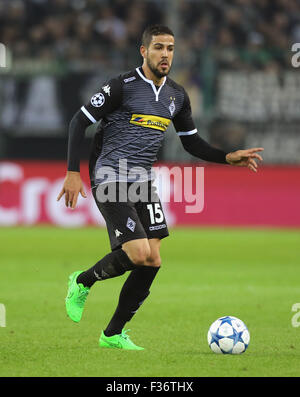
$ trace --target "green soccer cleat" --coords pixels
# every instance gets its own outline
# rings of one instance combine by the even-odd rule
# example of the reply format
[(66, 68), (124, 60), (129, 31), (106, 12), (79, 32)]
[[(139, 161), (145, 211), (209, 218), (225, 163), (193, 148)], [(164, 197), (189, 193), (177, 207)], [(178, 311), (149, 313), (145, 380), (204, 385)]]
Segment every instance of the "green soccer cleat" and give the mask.
[(68, 292), (65, 301), (67, 314), (74, 322), (78, 322), (81, 320), (82, 314), (84, 307), (85, 302), (90, 290), (90, 287), (84, 287), (83, 284), (77, 284), (76, 280), (78, 276), (83, 271), (76, 271), (69, 276), (68, 288)]
[(105, 336), (104, 332), (102, 331), (99, 341), (99, 346), (101, 347), (110, 348), (114, 348), (128, 350), (144, 350), (144, 348), (136, 345), (131, 341), (129, 336), (126, 333), (131, 330), (122, 330), (122, 334), (117, 334), (109, 337)]

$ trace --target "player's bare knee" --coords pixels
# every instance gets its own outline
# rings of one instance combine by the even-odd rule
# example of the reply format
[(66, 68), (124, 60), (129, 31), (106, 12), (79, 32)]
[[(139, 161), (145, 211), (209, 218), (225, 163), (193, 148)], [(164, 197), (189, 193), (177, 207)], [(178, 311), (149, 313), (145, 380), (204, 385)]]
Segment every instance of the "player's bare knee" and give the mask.
[(146, 262), (146, 266), (157, 267), (161, 267), (161, 259), (160, 255), (155, 255), (157, 256), (151, 256), (147, 258)]
[(146, 263), (147, 258), (149, 257), (151, 252), (149, 244), (147, 240), (146, 239), (143, 241), (139, 241), (135, 240), (124, 244), (122, 248), (126, 253), (131, 261), (136, 265), (145, 265)]
[(127, 254), (132, 262), (136, 265), (146, 265), (147, 259), (149, 256), (150, 252), (150, 248), (149, 248), (146, 246), (142, 246), (140, 247), (136, 247), (132, 250), (130, 250)]
[(138, 250), (131, 254), (131, 258), (130, 258), (132, 262), (136, 265), (146, 265), (147, 257), (147, 252), (142, 250)]

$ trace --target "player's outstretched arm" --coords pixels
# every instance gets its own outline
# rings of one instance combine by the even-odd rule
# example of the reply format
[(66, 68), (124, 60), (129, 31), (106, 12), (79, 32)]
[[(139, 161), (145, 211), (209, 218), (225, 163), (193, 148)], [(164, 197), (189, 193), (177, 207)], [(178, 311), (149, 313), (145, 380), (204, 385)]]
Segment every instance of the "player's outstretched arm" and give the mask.
[(243, 150), (238, 150), (234, 152), (231, 152), (226, 155), (226, 162), (230, 164), (230, 165), (247, 167), (251, 170), (255, 172), (257, 172), (258, 165), (255, 159), (261, 161), (263, 161), (262, 157), (257, 153), (262, 151), (265, 149), (260, 147), (261, 148), (254, 148)]
[(184, 149), (189, 153), (196, 157), (206, 161), (223, 164), (228, 164), (236, 166), (244, 166), (255, 172), (257, 171), (258, 165), (255, 159), (262, 161), (262, 157), (256, 153), (265, 150), (261, 147), (257, 148), (252, 148), (245, 150), (238, 150), (234, 152), (227, 153), (222, 150), (212, 146), (210, 144), (200, 137), (198, 133), (192, 118), (190, 101), (188, 95), (184, 89), (184, 102), (181, 111), (174, 117), (173, 122), (175, 129), (179, 136)]
[(258, 165), (255, 159), (258, 160), (263, 161), (262, 157), (257, 153), (263, 151), (264, 149), (260, 147), (258, 148), (252, 148), (244, 150), (238, 150), (234, 152), (227, 153), (219, 149), (212, 146), (200, 137), (198, 133), (190, 135), (186, 135), (180, 136), (181, 141), (185, 150), (196, 157), (206, 161), (224, 164), (228, 164), (236, 166), (244, 166), (255, 172), (257, 171)]

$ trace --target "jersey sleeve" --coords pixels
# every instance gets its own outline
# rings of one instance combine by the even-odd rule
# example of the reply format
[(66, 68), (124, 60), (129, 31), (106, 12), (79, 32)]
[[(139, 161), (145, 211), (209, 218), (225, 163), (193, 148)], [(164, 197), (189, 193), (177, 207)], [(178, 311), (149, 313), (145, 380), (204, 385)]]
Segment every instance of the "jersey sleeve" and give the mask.
[(85, 105), (81, 107), (81, 110), (89, 120), (93, 123), (95, 123), (108, 114), (112, 112), (117, 109), (120, 105), (122, 100), (122, 83), (120, 78), (113, 78), (104, 84), (100, 90), (91, 97), (89, 102)]
[(176, 115), (173, 120), (173, 124), (178, 135), (179, 136), (184, 136), (191, 135), (197, 133), (197, 130), (194, 123), (192, 116), (191, 106), (189, 97), (185, 90), (184, 91), (184, 99), (183, 104), (181, 109)]

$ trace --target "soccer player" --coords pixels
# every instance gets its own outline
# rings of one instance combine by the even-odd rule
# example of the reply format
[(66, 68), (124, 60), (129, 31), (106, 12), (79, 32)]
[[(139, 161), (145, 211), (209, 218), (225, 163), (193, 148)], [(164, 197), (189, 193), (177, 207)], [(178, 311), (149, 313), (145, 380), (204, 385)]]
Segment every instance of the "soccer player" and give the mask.
[[(172, 122), (185, 150), (201, 159), (217, 163), (248, 167), (251, 171), (257, 171), (257, 160), (263, 160), (258, 153), (264, 148), (255, 148), (227, 153), (211, 146), (200, 137), (192, 119), (190, 101), (185, 89), (168, 77), (172, 63), (174, 51), (174, 34), (167, 26), (153, 25), (144, 30), (140, 51), (143, 58), (143, 65), (127, 73), (111, 79), (104, 84), (85, 106), (81, 107), (71, 120), (69, 128), (68, 159), (68, 170), (62, 189), (58, 196), (57, 201), (65, 194), (65, 206), (75, 209), (79, 194), (86, 196), (80, 176), (80, 150), (86, 129), (90, 124), (102, 120), (95, 136), (89, 166), (92, 191), (96, 203), (106, 222), (112, 250), (94, 265), (85, 271), (76, 271), (69, 276), (68, 291), (66, 299), (66, 308), (68, 316), (75, 322), (80, 321), (87, 296), (95, 282), (119, 276), (130, 270), (130, 273), (121, 290), (117, 307), (107, 327), (102, 331), (99, 341), (100, 347), (107, 347), (134, 350), (144, 349), (133, 343), (124, 329), (125, 324), (130, 320), (150, 293), (150, 287), (161, 266), (160, 248), (161, 240), (169, 235), (164, 213), (153, 183), (152, 167), (168, 126)], [(143, 200), (134, 201), (128, 193), (133, 184), (137, 182), (137, 174), (130, 171), (137, 168), (141, 171), (138, 181), (140, 190), (147, 192)], [(113, 186), (115, 194), (107, 194)]]

